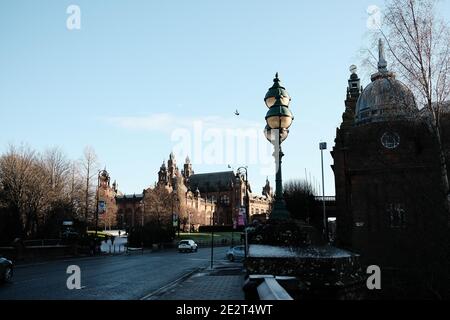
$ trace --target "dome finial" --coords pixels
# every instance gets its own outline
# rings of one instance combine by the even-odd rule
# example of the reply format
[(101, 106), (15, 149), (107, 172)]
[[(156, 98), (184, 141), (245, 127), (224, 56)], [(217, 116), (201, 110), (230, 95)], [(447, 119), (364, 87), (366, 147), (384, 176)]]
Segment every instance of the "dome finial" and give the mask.
[(388, 71), (387, 68), (387, 62), (385, 58), (384, 44), (381, 38), (380, 38), (378, 43), (379, 55), (378, 68), (379, 72), (385, 73)]

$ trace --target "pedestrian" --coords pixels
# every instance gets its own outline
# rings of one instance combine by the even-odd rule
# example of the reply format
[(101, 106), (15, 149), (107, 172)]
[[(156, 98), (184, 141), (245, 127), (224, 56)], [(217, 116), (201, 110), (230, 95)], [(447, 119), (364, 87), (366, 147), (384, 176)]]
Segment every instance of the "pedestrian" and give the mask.
[(121, 231), (120, 229), (118, 233), (119, 237), (121, 236)]
[(111, 245), (114, 245), (115, 238), (116, 237), (112, 235), (111, 238)]
[(90, 254), (91, 256), (94, 255), (95, 251), (95, 243), (93, 239), (91, 239), (89, 244), (90, 250)]

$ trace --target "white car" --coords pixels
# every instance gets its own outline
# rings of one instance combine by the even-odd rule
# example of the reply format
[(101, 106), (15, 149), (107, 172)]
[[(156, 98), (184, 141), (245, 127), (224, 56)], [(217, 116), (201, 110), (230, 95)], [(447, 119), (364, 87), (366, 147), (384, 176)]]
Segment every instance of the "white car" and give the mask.
[(179, 242), (178, 247), (179, 252), (197, 252), (198, 248), (198, 245), (192, 240), (183, 240)]

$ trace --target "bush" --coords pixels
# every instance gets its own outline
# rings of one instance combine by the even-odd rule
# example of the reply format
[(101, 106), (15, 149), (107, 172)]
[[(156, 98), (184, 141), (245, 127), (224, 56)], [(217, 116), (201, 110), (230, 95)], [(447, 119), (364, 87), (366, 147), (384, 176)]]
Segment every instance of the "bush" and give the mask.
[(232, 225), (220, 225), (218, 226), (200, 226), (199, 228), (199, 232), (202, 233), (211, 233), (212, 231), (217, 232), (241, 232), (245, 229), (244, 228), (243, 226), (238, 227), (235, 229), (234, 230)]
[(174, 228), (169, 225), (165, 226), (163, 225), (159, 225), (156, 223), (151, 222), (144, 225), (144, 227), (136, 227), (131, 229), (128, 236), (128, 242), (129, 246), (134, 247), (140, 247), (144, 244), (144, 247), (150, 247), (154, 244), (162, 243), (167, 242), (171, 242), (174, 238)]

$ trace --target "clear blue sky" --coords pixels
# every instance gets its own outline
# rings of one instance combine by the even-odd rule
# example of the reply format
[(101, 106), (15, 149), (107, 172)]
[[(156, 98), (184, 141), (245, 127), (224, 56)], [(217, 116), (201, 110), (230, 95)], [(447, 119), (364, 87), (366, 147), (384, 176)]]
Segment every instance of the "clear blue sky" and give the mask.
[[(182, 1), (63, 0), (43, 1), (2, 0), (0, 4), (0, 152), (5, 151), (9, 143), (26, 143), (39, 150), (60, 145), (69, 158), (80, 159), (84, 146), (91, 145), (95, 148), (102, 166), (106, 165), (113, 179), (117, 179), (121, 190), (128, 193), (138, 192), (155, 181), (159, 167), (175, 145), (170, 133), (181, 127), (189, 129), (191, 124), (202, 119), (206, 126), (237, 129), (249, 126), (264, 128), (266, 108), (262, 100), (277, 70), (293, 99), (291, 107), (296, 119), (284, 147), (285, 157), (283, 166), (285, 179), (304, 178), (306, 168), (318, 181), (321, 175), (318, 143), (324, 139), (332, 148), (336, 128), (341, 122), (350, 64), (359, 64), (359, 51), (364, 45), (368, 31), (366, 26), (368, 5), (383, 5), (381, 0), (323, 1), (202, 0)], [(260, 192), (267, 174), (258, 162), (249, 166), (249, 175), (255, 192)], [(81, 8), (81, 30), (66, 29), (67, 8), (72, 3)], [(326, 194), (334, 195), (334, 182), (331, 167), (332, 159), (328, 151), (325, 156)], [(196, 172), (226, 170), (228, 161), (211, 165), (203, 162), (193, 164)], [(441, 3), (443, 15), (450, 16), (449, 0)], [(231, 165), (235, 167), (247, 164), (235, 161)], [(242, 113), (238, 118), (234, 114), (236, 108)]]

